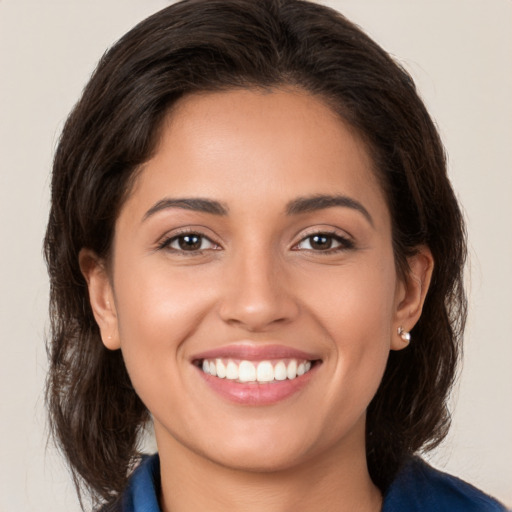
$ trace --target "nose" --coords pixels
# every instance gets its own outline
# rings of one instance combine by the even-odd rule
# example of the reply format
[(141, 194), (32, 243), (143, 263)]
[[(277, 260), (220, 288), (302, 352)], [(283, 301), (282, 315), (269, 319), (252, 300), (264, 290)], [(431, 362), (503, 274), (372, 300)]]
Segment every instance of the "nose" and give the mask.
[(229, 324), (238, 326), (250, 332), (264, 332), (288, 323), (296, 319), (299, 313), (299, 304), (292, 292), (291, 279), (279, 258), (272, 255), (270, 251), (261, 250), (250, 255), (242, 253), (231, 261), (224, 277), (224, 291), (220, 306), (219, 313), (223, 321)]

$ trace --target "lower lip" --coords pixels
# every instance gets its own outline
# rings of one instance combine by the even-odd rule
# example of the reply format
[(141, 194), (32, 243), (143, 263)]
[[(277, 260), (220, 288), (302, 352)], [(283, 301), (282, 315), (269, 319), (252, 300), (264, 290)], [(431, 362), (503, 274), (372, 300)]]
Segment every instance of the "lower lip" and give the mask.
[(292, 380), (275, 381), (268, 383), (259, 383), (255, 382), (247, 383), (241, 383), (231, 380), (223, 379), (207, 374), (198, 368), (198, 372), (210, 388), (218, 394), (232, 402), (247, 405), (271, 405), (286, 399), (299, 392), (308, 384), (319, 365), (315, 364), (308, 372)]

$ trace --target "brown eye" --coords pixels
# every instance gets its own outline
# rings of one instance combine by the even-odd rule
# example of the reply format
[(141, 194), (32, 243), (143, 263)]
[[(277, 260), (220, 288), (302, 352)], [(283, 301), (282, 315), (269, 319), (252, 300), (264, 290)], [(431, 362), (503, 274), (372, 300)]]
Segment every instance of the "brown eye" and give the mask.
[(296, 247), (296, 250), (303, 250), (319, 252), (336, 252), (340, 250), (349, 249), (355, 247), (352, 241), (337, 234), (323, 233), (317, 233), (306, 237), (299, 242)]
[(197, 233), (186, 233), (169, 238), (160, 245), (160, 249), (167, 249), (178, 252), (188, 252), (190, 253), (202, 251), (203, 250), (216, 249), (219, 247), (207, 237)]
[(180, 249), (186, 251), (195, 251), (201, 249), (202, 241), (202, 237), (198, 235), (194, 234), (188, 235), (183, 235), (177, 238), (177, 241)]
[(315, 250), (326, 250), (331, 248), (333, 244), (333, 240), (332, 236), (321, 234), (317, 234), (309, 237), (310, 243), (311, 248)]

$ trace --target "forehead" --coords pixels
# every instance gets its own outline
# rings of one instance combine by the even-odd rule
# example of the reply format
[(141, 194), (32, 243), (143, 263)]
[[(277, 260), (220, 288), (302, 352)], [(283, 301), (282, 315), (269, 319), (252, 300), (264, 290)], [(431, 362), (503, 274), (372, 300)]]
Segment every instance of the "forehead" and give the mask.
[(161, 129), (159, 142), (152, 157), (143, 167), (128, 202), (138, 195), (144, 195), (147, 201), (157, 201), (162, 195), (211, 197), (223, 201), (235, 201), (243, 197), (246, 202), (269, 205), (273, 199), (284, 203), (298, 196), (339, 193), (367, 203), (378, 210), (383, 210), (384, 195), (375, 174), (372, 160), (363, 141), (351, 127), (321, 99), (301, 90), (289, 89), (277, 89), (270, 91), (244, 89), (188, 95), (177, 102), (167, 116)]

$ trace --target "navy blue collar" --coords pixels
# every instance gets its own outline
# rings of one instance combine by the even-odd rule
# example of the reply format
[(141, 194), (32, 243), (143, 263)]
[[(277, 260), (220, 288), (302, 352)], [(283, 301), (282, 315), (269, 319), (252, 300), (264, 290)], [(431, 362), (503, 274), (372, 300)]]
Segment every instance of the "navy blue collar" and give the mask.
[[(420, 459), (415, 457), (410, 460), (402, 469), (387, 491), (384, 497), (382, 512), (507, 512), (504, 506), (485, 494), (463, 481), (433, 468)], [(120, 512), (161, 512), (158, 502), (158, 496), (160, 492), (160, 468), (158, 454), (145, 458), (133, 474), (122, 500)]]
[(489, 496), (464, 481), (435, 469), (419, 458), (414, 457), (403, 467), (385, 494), (382, 512), (506, 512), (505, 507)]

